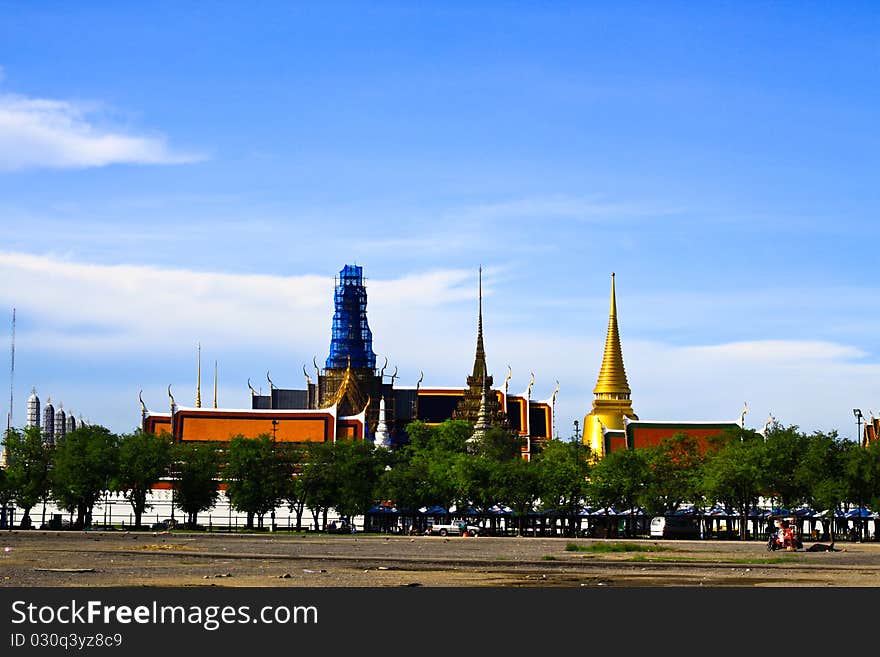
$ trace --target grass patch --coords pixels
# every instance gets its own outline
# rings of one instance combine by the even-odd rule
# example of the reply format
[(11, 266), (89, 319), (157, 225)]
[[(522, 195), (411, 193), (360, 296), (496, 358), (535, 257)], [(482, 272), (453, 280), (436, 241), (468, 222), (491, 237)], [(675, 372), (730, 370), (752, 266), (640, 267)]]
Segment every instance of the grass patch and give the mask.
[(552, 555), (544, 555), (540, 558), (545, 561), (554, 561), (558, 558)]
[(673, 548), (651, 544), (642, 544), (626, 542), (603, 542), (586, 545), (571, 543), (566, 544), (565, 550), (571, 552), (607, 553), (616, 552), (652, 552), (669, 551)]
[(627, 561), (638, 562), (703, 562), (710, 561), (721, 564), (734, 564), (757, 565), (788, 563), (799, 561), (796, 555), (785, 557), (759, 558), (714, 559), (711, 560), (697, 557), (678, 557), (674, 556), (658, 557), (650, 557), (639, 555), (631, 558)]

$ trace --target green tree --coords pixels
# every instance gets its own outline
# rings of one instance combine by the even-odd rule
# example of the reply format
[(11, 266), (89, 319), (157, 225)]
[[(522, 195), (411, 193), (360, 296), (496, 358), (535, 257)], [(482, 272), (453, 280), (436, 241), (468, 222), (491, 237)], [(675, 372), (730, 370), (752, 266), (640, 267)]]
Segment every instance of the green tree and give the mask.
[(432, 506), (434, 500), (429, 469), (429, 460), (420, 453), (413, 454), (407, 446), (390, 454), (389, 460), (384, 470), (380, 475), (378, 484), (379, 498), (392, 501), (402, 513), (412, 513), (423, 506)]
[(336, 494), (336, 472), (334, 468), (334, 442), (315, 442), (309, 444), (300, 478), (304, 503), (312, 515), (315, 530), (318, 531), (326, 527), (327, 512), (334, 502)]
[(807, 450), (807, 438), (794, 426), (785, 427), (775, 422), (767, 431), (764, 440), (761, 484), (763, 496), (771, 500), (777, 505), (787, 508), (792, 508), (804, 503), (808, 496), (808, 489), (803, 480), (796, 475)]
[(553, 439), (546, 442), (542, 450), (535, 458), (534, 463), (537, 467), (537, 483), (541, 509), (559, 514), (569, 519), (569, 534), (575, 536), (577, 529), (577, 514), (586, 495), (587, 483), (590, 472), (590, 448), (578, 442), (565, 442), (558, 439)]
[(807, 444), (803, 458), (797, 469), (796, 477), (802, 482), (807, 492), (807, 501), (813, 508), (827, 511), (823, 519), (823, 523), (831, 539), (834, 540), (834, 514), (841, 506), (847, 498), (847, 491), (844, 484), (843, 467), (843, 443), (835, 430), (829, 433), (815, 432), (808, 437)]
[(522, 535), (528, 514), (532, 510), (538, 494), (538, 468), (532, 463), (521, 458), (517, 457), (500, 462), (493, 472), (493, 485), (497, 492), (498, 499), (509, 505), (514, 511), (517, 522), (517, 529), (518, 535)]
[[(872, 509), (876, 510), (880, 508), (880, 441), (873, 441), (865, 448), (868, 458), (868, 474), (869, 484), (867, 492), (866, 504)], [(874, 519), (875, 530), (880, 529), (878, 520)]]
[(106, 428), (99, 425), (86, 425), (60, 438), (55, 446), (53, 467), (50, 478), (52, 495), (61, 508), (76, 513), (75, 528), (80, 529), (91, 526), (93, 506), (102, 494), (110, 489), (111, 481), (117, 472), (118, 462), (117, 437)]
[[(644, 483), (648, 476), (648, 465), (644, 451), (640, 449), (620, 449), (607, 454), (591, 470), (587, 493), (587, 497), (591, 502), (604, 509), (616, 508), (628, 510), (633, 514), (644, 494)], [(632, 531), (633, 518), (631, 514), (627, 525)]]
[(182, 442), (173, 444), (171, 449), (172, 463), (172, 475), (175, 497), (174, 504), (186, 514), (186, 525), (193, 530), (197, 525), (197, 514), (211, 508), (215, 505), (219, 495), (219, 483), (218, 478), (222, 453), (214, 443)]
[[(854, 504), (860, 513), (866, 502), (871, 498), (873, 485), (871, 478), (874, 465), (873, 460), (874, 452), (867, 449), (855, 442), (845, 441), (840, 452), (843, 483), (846, 499)], [(855, 523), (860, 540), (864, 539), (864, 534), (867, 522), (859, 516)]]
[(50, 448), (44, 445), (41, 432), (38, 427), (28, 427), (23, 432), (13, 428), (7, 431), (5, 440), (6, 450), (8, 484), (11, 489), (14, 501), (23, 511), (21, 528), (29, 528), (31, 524), (30, 511), (37, 503), (46, 499), (50, 489), (49, 477), (52, 455)]
[(283, 460), (291, 476), (286, 479), (283, 488), (283, 498), (287, 502), (289, 510), (296, 515), (296, 522), (295, 529), (302, 530), (302, 518), (305, 507), (305, 489), (302, 474), (302, 469), (308, 453), (307, 444), (291, 443), (282, 443), (277, 445), (279, 459)]
[(373, 443), (362, 441), (346, 441), (335, 442), (332, 451), (333, 479), (335, 483), (335, 492), (330, 503), (341, 516), (349, 518), (366, 513), (376, 502), (378, 498), (377, 489), (383, 463), (374, 452)]
[(6, 509), (10, 506), (13, 495), (12, 487), (9, 482), (8, 476), (5, 468), (0, 468), (0, 518), (6, 519), (4, 520), (8, 522), (9, 520), (6, 516)]
[(167, 433), (156, 435), (139, 431), (120, 436), (118, 443), (118, 470), (111, 483), (113, 489), (124, 493), (132, 508), (135, 520), (134, 529), (140, 529), (143, 512), (148, 508), (147, 497), (156, 482), (167, 474), (171, 463), (171, 441)]
[(223, 473), (223, 478), (227, 486), (227, 493), (232, 507), (247, 514), (247, 528), (252, 529), (254, 525), (254, 516), (258, 518), (258, 526), (262, 527), (265, 514), (275, 509), (284, 498), (291, 473), (286, 460), (280, 457), (274, 441), (269, 435), (262, 435), (255, 438), (246, 438), (238, 434), (230, 440), (226, 454), (227, 460)]
[(640, 502), (650, 515), (660, 515), (676, 511), (684, 502), (699, 503), (701, 495), (700, 479), (702, 466), (705, 460), (699, 440), (682, 431), (663, 441), (657, 446), (644, 448), (643, 452), (647, 467), (645, 484)]
[(740, 537), (744, 540), (747, 536), (748, 513), (751, 507), (757, 504), (762, 489), (763, 477), (763, 438), (753, 431), (737, 427), (725, 431), (716, 448), (710, 452), (703, 467), (702, 486), (704, 496), (710, 500), (736, 510), (740, 517)]

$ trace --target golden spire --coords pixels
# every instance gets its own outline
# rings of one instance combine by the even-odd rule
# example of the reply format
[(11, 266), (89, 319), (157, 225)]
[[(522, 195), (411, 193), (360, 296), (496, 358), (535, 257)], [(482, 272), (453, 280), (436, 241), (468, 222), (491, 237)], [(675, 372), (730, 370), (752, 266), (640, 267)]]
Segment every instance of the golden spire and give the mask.
[(616, 395), (626, 395), (623, 399), (627, 399), (631, 392), (627, 379), (624, 367), (617, 317), (615, 282), (615, 276), (612, 272), (611, 296), (608, 327), (603, 358), (597, 383), (594, 389), (594, 395), (614, 395), (606, 398), (621, 398)]
[(200, 383), (200, 341), (198, 344), (197, 369), (197, 380), (196, 403), (196, 408), (201, 408)]
[(217, 370), (217, 361), (215, 360), (214, 376), (213, 399), (213, 407), (216, 408), (218, 407), (217, 396), (217, 385), (218, 381)]

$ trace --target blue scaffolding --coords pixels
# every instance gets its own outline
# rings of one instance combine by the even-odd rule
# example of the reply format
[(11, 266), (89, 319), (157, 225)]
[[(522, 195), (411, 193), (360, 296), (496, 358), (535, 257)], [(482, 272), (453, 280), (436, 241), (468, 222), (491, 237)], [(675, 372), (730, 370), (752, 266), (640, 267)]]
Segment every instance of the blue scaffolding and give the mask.
[(364, 368), (375, 369), (376, 357), (372, 349), (372, 334), (368, 324), (366, 312), (367, 296), (363, 280), (362, 267), (355, 265), (345, 265), (336, 282), (334, 298), (335, 308), (333, 319), (330, 352), (325, 364), (327, 369), (346, 368), (350, 364), (353, 369)]

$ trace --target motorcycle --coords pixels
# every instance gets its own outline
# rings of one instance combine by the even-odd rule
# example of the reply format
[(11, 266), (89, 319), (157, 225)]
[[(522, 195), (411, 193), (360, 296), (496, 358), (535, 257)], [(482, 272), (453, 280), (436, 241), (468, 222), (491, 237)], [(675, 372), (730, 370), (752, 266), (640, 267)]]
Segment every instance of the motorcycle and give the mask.
[(767, 548), (768, 551), (774, 551), (782, 549), (788, 551), (795, 551), (803, 548), (803, 544), (796, 526), (792, 523), (788, 521), (783, 520), (776, 523), (776, 529), (770, 532), (768, 537)]

